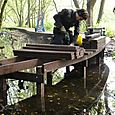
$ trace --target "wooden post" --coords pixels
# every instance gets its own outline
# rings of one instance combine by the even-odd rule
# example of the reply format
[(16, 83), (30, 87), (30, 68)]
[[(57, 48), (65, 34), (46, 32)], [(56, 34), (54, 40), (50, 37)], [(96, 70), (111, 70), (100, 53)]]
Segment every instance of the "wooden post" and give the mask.
[(52, 79), (53, 77), (51, 72), (48, 72), (47, 75), (47, 85), (51, 86), (52, 84)]
[(41, 71), (42, 66), (38, 66), (37, 68), (36, 66), (36, 73), (39, 81), (36, 82), (37, 90), (37, 95), (40, 95), (41, 89), (41, 85), (40, 85), (43, 80), (42, 69)]
[(66, 66), (66, 72), (64, 76), (65, 78), (69, 77), (70, 69), (70, 67), (68, 66)]
[(43, 115), (45, 112), (45, 93), (44, 95), (45, 90), (44, 86), (45, 82), (45, 79), (47, 75), (47, 72), (44, 70), (43, 70), (42, 66), (38, 66), (37, 68), (36, 66), (36, 72), (38, 76), (40, 79), (39, 78), (40, 82), (41, 83), (37, 83), (37, 94), (40, 95), (41, 101), (41, 109)]
[(86, 84), (87, 78), (86, 80), (87, 74), (87, 70), (88, 64), (88, 60), (87, 60), (85, 61), (84, 62), (84, 87), (86, 90)]
[(104, 50), (103, 50), (97, 55), (96, 60), (98, 61), (96, 61), (99, 68), (99, 77), (101, 74), (101, 67), (104, 62)]
[(3, 105), (6, 105), (7, 103), (7, 87), (6, 80), (2, 78), (0, 78), (0, 99)]

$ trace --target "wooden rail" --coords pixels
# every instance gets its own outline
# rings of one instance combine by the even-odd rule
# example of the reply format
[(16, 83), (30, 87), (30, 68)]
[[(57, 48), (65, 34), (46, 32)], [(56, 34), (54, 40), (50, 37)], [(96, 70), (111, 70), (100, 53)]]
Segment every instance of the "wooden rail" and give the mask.
[[(16, 58), (14, 58), (10, 59), (8, 62), (8, 60), (4, 60), (1, 62), (0, 69), (0, 75), (3, 75), (15, 72), (22, 70), (23, 70), (35, 67), (42, 64), (42, 62), (37, 59), (29, 59), (31, 60), (28, 59), (17, 62), (17, 60), (15, 61)], [(9, 63), (9, 61), (11, 62), (13, 63)]]

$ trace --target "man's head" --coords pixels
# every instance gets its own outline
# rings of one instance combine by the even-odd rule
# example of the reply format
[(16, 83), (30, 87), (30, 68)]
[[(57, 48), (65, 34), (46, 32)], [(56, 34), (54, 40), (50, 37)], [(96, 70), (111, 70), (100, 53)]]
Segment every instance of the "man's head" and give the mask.
[(113, 13), (115, 14), (115, 6), (113, 9)]
[(76, 12), (76, 19), (80, 21), (81, 20), (87, 20), (87, 19), (89, 16), (88, 12), (84, 9), (78, 9)]

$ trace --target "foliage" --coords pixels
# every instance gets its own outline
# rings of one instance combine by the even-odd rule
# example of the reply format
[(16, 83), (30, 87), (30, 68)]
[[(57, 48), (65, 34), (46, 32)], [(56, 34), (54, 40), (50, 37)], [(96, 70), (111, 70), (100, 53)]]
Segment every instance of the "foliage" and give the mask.
[(50, 22), (46, 22), (45, 25), (45, 30), (48, 31), (52, 31), (53, 29), (53, 24)]
[(113, 31), (110, 29), (106, 29), (106, 36), (111, 37), (114, 35), (114, 31)]
[(1, 0), (0, 3), (0, 28), (1, 30), (3, 19), (3, 15), (5, 8), (6, 5), (8, 0)]
[(113, 53), (112, 56), (113, 58), (115, 55), (115, 53)]
[[(11, 37), (9, 37), (8, 33), (4, 32), (2, 36), (0, 36), (0, 45), (3, 46), (4, 46), (3, 53), (4, 57), (2, 58), (10, 57), (14, 56), (13, 55), (11, 44)], [(5, 36), (5, 34), (6, 34), (6, 35)]]
[(80, 23), (80, 30), (81, 32), (85, 32), (87, 27), (87, 25), (85, 21), (82, 21), (81, 25)]
[(48, 9), (52, 1), (50, 0), (41, 1), (41, 2), (37, 0), (27, 0), (29, 1), (23, 0), (10, 0), (12, 1), (8, 1), (8, 2), (5, 13), (4, 18), (5, 16), (4, 21), (5, 22), (7, 23), (7, 21), (9, 26), (9, 22), (15, 26), (24, 27), (35, 27), (36, 25), (36, 23), (35, 23), (39, 15), (42, 13), (44, 16), (45, 18), (45, 15), (48, 11), (50, 9)]

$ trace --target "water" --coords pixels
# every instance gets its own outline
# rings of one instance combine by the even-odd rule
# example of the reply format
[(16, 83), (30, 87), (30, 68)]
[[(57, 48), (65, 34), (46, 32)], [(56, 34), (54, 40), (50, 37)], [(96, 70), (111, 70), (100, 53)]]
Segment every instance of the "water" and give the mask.
[[(99, 67), (97, 66), (94, 67), (96, 68), (92, 68), (92, 67), (88, 70), (88, 74), (86, 84), (86, 88), (84, 88), (84, 79), (82, 78), (76, 78), (79, 77), (75, 75), (75, 76), (69, 78), (63, 79), (58, 83), (56, 85), (50, 86), (46, 86), (45, 89), (45, 107), (46, 115), (68, 115), (66, 114), (73, 115), (83, 115), (83, 112), (90, 114), (90, 108), (99, 100), (102, 91), (107, 79), (108, 73), (108, 69), (106, 69), (107, 71), (104, 72), (103, 76), (99, 76)], [(20, 102), (17, 104), (15, 105), (16, 109), (20, 110), (20, 114), (25, 113), (23, 114), (27, 115), (30, 113), (34, 115), (42, 115), (41, 110), (40, 97), (36, 95), (32, 97)], [(104, 70), (105, 65), (104, 67), (103, 65), (102, 74), (105, 69)], [(92, 114), (94, 110), (93, 108), (92, 112)], [(95, 113), (94, 115), (96, 115)]]
[(108, 100), (108, 105), (111, 110), (113, 114), (114, 115), (115, 113), (115, 59), (114, 59), (111, 57), (105, 57), (104, 62), (105, 60), (105, 62), (109, 68), (110, 70), (107, 82), (107, 86)]

